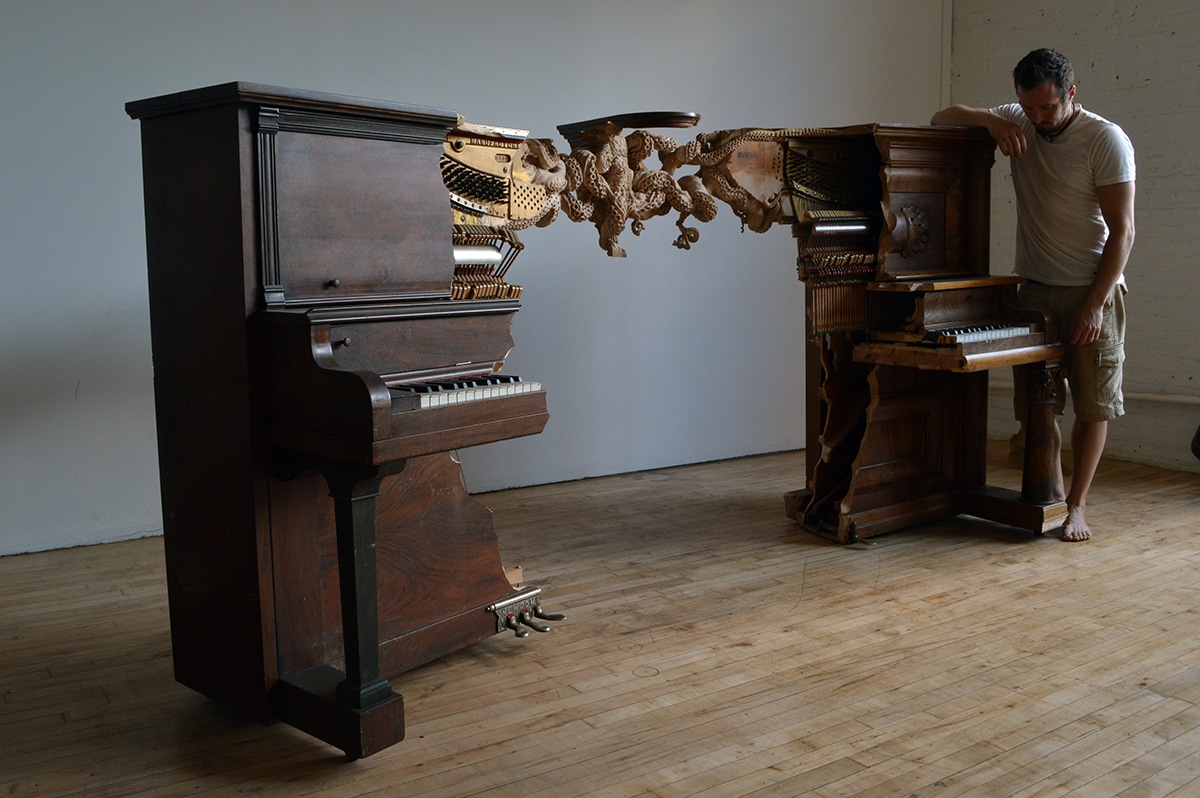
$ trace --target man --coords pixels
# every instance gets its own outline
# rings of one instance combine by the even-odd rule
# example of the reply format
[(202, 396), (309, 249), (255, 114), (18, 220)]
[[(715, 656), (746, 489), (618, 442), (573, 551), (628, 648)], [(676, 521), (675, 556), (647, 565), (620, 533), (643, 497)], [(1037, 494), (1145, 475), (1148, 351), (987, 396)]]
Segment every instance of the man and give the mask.
[[(931, 124), (986, 127), (1002, 154), (1009, 157), (1017, 205), (1016, 273), (1024, 278), (1018, 295), (1023, 306), (1049, 308), (1058, 314), (1066, 351), (1064, 359), (1076, 418), (1072, 431), (1072, 481), (1065, 497), (1068, 511), (1061, 538), (1079, 542), (1092, 537), (1086, 518), (1086, 501), (1106, 440), (1108, 421), (1123, 415), (1122, 375), (1124, 327), (1124, 270), (1134, 239), (1135, 164), (1132, 144), (1121, 128), (1074, 103), (1076, 88), (1071, 64), (1057, 52), (1040, 48), (1025, 56), (1012, 72), (1018, 103), (983, 109), (954, 104), (932, 116)], [(1022, 380), (1017, 377), (1018, 418), (1024, 419)], [(1055, 426), (1059, 495), (1062, 490), (1061, 462), (1057, 456), (1061, 443)]]

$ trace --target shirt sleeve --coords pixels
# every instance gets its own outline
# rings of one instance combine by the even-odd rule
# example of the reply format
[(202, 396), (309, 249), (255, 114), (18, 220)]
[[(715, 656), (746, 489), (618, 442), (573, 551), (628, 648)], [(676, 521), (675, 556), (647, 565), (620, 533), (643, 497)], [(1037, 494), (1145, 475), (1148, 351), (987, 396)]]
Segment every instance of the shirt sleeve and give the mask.
[(1016, 124), (1020, 124), (1024, 117), (1024, 115), (1020, 108), (1019, 104), (1012, 103), (993, 107), (989, 109), (990, 112)]
[(1017, 125), (1026, 137), (1031, 138), (1038, 133), (1021, 108), (1020, 104), (1016, 103), (1006, 104), (987, 109), (992, 113)]
[(1120, 126), (1110, 123), (1105, 126), (1103, 133), (1096, 137), (1090, 157), (1093, 166), (1094, 182), (1095, 186), (1102, 186), (1134, 181), (1136, 177), (1136, 170), (1134, 150), (1131, 142)]

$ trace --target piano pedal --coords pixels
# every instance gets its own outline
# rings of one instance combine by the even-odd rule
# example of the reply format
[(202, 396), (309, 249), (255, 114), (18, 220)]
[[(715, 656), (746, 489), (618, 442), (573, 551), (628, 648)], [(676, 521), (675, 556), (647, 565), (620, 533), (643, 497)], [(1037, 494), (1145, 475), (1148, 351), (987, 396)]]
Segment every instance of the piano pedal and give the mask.
[(533, 610), (534, 617), (545, 620), (556, 621), (565, 620), (565, 615), (561, 613), (545, 613), (539, 603), (534, 605)]
[(530, 611), (522, 611), (519, 616), (520, 623), (540, 633), (547, 633), (551, 631), (551, 627), (536, 620)]
[(513, 631), (516, 637), (521, 638), (529, 636), (529, 630), (520, 625), (517, 620), (516, 616), (512, 614), (508, 614), (505, 618), (503, 622), (504, 627)]
[(496, 614), (497, 622), (497, 633), (511, 631), (518, 637), (527, 637), (530, 629), (543, 633), (551, 632), (551, 627), (541, 621), (553, 621), (564, 620), (565, 616), (560, 613), (547, 613), (542, 608), (539, 599), (541, 588), (529, 588), (506, 600), (490, 605), (487, 610)]

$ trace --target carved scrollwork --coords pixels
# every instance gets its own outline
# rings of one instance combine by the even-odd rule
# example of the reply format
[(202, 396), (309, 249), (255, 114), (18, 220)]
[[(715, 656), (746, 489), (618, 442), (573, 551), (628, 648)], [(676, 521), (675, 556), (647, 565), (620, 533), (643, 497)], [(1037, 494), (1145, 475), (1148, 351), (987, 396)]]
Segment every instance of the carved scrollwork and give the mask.
[(1029, 402), (1039, 404), (1055, 404), (1057, 397), (1058, 383), (1066, 377), (1066, 370), (1060, 366), (1047, 366), (1046, 368), (1036, 369), (1031, 369), (1027, 389), (1029, 393)]
[[(640, 124), (681, 127), (696, 124), (698, 115), (660, 112), (600, 119), (558, 127), (572, 144), (572, 151), (565, 159), (567, 183), (560, 197), (563, 212), (574, 222), (591, 221), (599, 231), (601, 247), (614, 256), (625, 255), (617, 240), (627, 223), (635, 235), (640, 234), (647, 219), (676, 212), (678, 233), (673, 246), (688, 250), (699, 238), (699, 229), (684, 223), (690, 218), (705, 223), (717, 217), (718, 199), (728, 204), (746, 227), (761, 233), (783, 220), (782, 147), (791, 130), (741, 129), (700, 135), (681, 146), (672, 138), (639, 129), (623, 135), (625, 125)], [(697, 172), (676, 178), (677, 169), (696, 166)], [(662, 167), (655, 169), (645, 163), (656, 152)]]
[[(549, 140), (526, 138), (526, 132), (460, 122), (446, 139), (442, 161), (442, 178), (449, 192), (456, 226), (482, 225), (511, 230), (548, 226), (562, 213), (575, 222), (591, 222), (597, 228), (600, 246), (613, 257), (625, 256), (618, 237), (628, 228), (638, 236), (649, 218), (677, 213), (675, 247), (688, 249), (700, 239), (699, 230), (686, 221), (709, 222), (718, 214), (718, 199), (729, 206), (747, 229), (760, 233), (791, 218), (784, 164), (789, 138), (820, 132), (816, 129), (735, 129), (702, 134), (681, 145), (670, 137), (631, 127), (643, 125), (650, 127), (688, 127), (699, 121), (699, 115), (679, 112), (653, 112), (600, 118), (558, 127), (571, 146), (570, 154), (561, 155)], [(656, 153), (661, 164), (658, 169), (646, 162)], [(675, 173), (690, 166), (696, 172), (680, 176)]]
[(894, 228), (892, 232), (893, 243), (900, 256), (904, 258), (915, 256), (924, 250), (930, 236), (931, 229), (928, 215), (924, 209), (913, 205), (904, 205), (896, 215)]
[[(577, 222), (592, 221), (599, 233), (601, 247), (613, 256), (622, 257), (625, 253), (617, 239), (628, 223), (635, 236), (640, 234), (645, 220), (674, 211), (681, 214), (677, 225), (680, 231), (674, 245), (686, 249), (700, 237), (698, 231), (682, 224), (689, 215), (704, 223), (713, 219), (717, 212), (716, 203), (704, 181), (693, 175), (676, 180), (673, 174), (676, 164), (673, 159), (680, 148), (672, 138), (640, 130), (622, 136), (621, 120), (594, 121), (560, 128), (569, 130), (574, 147), (566, 161), (567, 185), (561, 196), (562, 208), (570, 219)], [(658, 152), (664, 168), (656, 169), (646, 166), (646, 159)], [(689, 117), (685, 122), (693, 124), (696, 117)]]

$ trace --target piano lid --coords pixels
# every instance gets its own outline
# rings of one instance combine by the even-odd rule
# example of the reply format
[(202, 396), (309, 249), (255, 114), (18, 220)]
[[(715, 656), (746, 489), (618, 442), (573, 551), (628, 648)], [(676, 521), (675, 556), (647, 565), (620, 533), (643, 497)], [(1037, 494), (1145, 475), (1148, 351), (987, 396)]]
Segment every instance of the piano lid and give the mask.
[(133, 120), (171, 114), (231, 103), (240, 103), (343, 114), (372, 118), (403, 120), (407, 123), (439, 129), (438, 140), (444, 138), (446, 132), (454, 126), (457, 118), (456, 112), (434, 107), (369, 99), (353, 96), (297, 89), (247, 82), (237, 81), (129, 102), (125, 105), (126, 112)]
[(695, 126), (701, 118), (699, 114), (692, 112), (668, 111), (627, 113), (558, 125), (557, 130), (566, 138), (573, 149), (587, 146), (586, 135), (591, 133), (604, 126), (610, 125), (618, 129), (634, 129), (671, 127), (682, 128)]
[[(127, 103), (128, 114), (142, 123), (143, 139), (173, 150), (170, 155), (201, 173), (223, 156), (215, 147), (201, 151), (177, 134), (180, 129), (203, 129), (222, 124), (232, 110), (244, 118), (250, 132), (251, 159), (240, 166), (255, 186), (247, 225), (253, 224), (259, 253), (259, 293), (267, 307), (450, 299), (454, 265), (449, 202), (438, 166), (442, 144), (459, 119), (455, 111), (242, 82), (233, 82)], [(195, 190), (204, 190), (205, 183), (197, 179)]]

